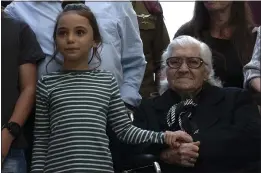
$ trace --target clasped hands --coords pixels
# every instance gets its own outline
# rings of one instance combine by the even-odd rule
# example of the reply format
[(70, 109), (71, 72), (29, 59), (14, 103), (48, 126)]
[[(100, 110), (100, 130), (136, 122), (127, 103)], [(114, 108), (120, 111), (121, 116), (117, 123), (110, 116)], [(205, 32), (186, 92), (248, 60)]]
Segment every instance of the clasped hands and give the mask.
[(173, 132), (167, 131), (165, 133), (165, 143), (170, 146), (169, 148), (161, 152), (160, 156), (161, 160), (169, 164), (173, 164), (180, 165), (186, 167), (194, 167), (195, 164), (199, 155), (199, 147), (200, 143), (199, 141), (195, 142), (193, 142), (193, 140), (191, 136), (185, 132), (183, 131), (177, 131)]

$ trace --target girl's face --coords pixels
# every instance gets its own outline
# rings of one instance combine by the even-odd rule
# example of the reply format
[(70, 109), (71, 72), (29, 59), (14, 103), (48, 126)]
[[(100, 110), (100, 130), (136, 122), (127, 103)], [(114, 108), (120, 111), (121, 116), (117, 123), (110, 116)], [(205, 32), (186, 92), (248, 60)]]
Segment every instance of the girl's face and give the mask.
[(72, 11), (62, 14), (62, 15), (59, 20), (57, 25), (56, 36), (56, 45), (58, 50), (63, 56), (65, 61), (79, 61), (84, 60), (88, 61), (88, 55), (92, 47), (96, 46), (93, 36), (93, 30), (87, 18), (77, 14), (76, 12)]

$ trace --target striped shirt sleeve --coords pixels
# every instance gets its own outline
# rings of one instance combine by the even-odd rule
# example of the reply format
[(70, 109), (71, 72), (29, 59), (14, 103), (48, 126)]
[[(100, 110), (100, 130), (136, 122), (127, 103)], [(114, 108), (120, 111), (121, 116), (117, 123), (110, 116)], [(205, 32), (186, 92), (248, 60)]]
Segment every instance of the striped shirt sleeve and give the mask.
[(112, 77), (111, 92), (112, 93), (111, 98), (109, 105), (108, 117), (108, 121), (112, 128), (112, 129), (116, 134), (119, 139), (124, 142), (131, 144), (149, 143), (156, 143), (163, 144), (164, 142), (164, 134), (161, 132), (155, 132), (144, 130), (143, 130), (132, 125), (132, 123), (127, 113), (126, 109), (122, 100), (121, 99), (117, 83), (114, 77)]
[(35, 118), (34, 137), (34, 141), (32, 157), (31, 173), (39, 173), (44, 171), (45, 161), (47, 153), (48, 144), (50, 132), (49, 124), (48, 107), (49, 109), (48, 102), (48, 94), (46, 86), (42, 80), (39, 80), (37, 85), (36, 94), (36, 109)]

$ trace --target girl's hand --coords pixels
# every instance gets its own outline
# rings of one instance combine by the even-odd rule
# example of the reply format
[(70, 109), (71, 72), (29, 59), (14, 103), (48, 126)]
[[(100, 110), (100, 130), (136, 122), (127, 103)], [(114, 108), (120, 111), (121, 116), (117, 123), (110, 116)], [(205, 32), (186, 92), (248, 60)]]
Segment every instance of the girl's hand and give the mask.
[(174, 132), (170, 131), (166, 131), (164, 134), (165, 143), (171, 147), (172, 148), (178, 148), (181, 144), (182, 143), (189, 143), (193, 142), (193, 140), (191, 136), (185, 132), (183, 131), (176, 131)]

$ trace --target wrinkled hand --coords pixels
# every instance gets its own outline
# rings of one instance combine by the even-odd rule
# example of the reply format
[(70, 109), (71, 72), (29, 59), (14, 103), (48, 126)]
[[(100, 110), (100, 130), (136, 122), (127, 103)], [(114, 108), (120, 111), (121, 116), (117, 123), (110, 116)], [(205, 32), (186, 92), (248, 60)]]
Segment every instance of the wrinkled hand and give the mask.
[(183, 143), (188, 143), (193, 142), (193, 140), (191, 136), (185, 132), (183, 131), (176, 131), (174, 132), (170, 131), (166, 131), (164, 135), (165, 141), (165, 143), (171, 147), (172, 148), (176, 148), (180, 146), (182, 142)]
[(198, 154), (200, 142), (193, 142), (191, 143), (183, 143), (176, 149), (168, 149), (162, 152), (160, 156), (161, 160), (169, 164), (177, 164), (186, 167), (194, 167), (195, 164), (199, 155), (199, 152)]
[(7, 155), (11, 146), (13, 140), (13, 136), (9, 133), (7, 129), (5, 129), (7, 128), (3, 129), (1, 133), (2, 137), (1, 153), (1, 154), (2, 164)]

